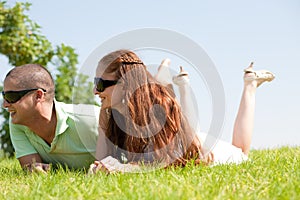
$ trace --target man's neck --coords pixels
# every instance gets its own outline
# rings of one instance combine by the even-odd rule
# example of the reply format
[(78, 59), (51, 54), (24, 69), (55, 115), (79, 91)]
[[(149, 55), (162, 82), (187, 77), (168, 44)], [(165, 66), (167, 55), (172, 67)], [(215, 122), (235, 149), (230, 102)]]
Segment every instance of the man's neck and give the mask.
[(43, 139), (50, 145), (53, 140), (55, 136), (56, 127), (57, 121), (56, 112), (53, 103), (53, 108), (47, 112), (42, 112), (35, 120), (30, 126), (28, 126), (30, 130), (34, 132), (35, 134), (39, 136)]

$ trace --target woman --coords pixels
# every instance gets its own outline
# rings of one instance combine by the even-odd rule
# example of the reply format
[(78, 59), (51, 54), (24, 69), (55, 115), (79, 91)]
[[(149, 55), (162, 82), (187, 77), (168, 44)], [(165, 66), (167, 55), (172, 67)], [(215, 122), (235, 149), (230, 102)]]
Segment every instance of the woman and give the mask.
[[(111, 157), (105, 158), (111, 156), (121, 162), (138, 163), (136, 162), (151, 163), (158, 163), (164, 166), (185, 166), (188, 161), (193, 160), (195, 164), (209, 164), (214, 161), (214, 156), (213, 152), (205, 152), (198, 134), (194, 133), (175, 98), (173, 91), (161, 84), (147, 71), (146, 67), (136, 54), (131, 51), (125, 50), (120, 50), (111, 53), (103, 57), (100, 61), (96, 71), (95, 86), (94, 93), (100, 97), (102, 104), (99, 125), (100, 123), (97, 152), (96, 156), (98, 160), (105, 159), (91, 166), (93, 169), (100, 168), (107, 170)], [(242, 159), (246, 158), (249, 151), (253, 126), (255, 93), (257, 87), (262, 83), (266, 81), (270, 81), (274, 79), (274, 75), (267, 71), (253, 71), (252, 64), (245, 70), (244, 81), (244, 90), (238, 114), (235, 125), (233, 136), (232, 148), (242, 150)], [(182, 72), (177, 78), (186, 79), (187, 73)], [(184, 101), (188, 99), (187, 95), (185, 98), (181, 98), (182, 104), (187, 105)], [(112, 166), (118, 163), (114, 159)], [(216, 146), (224, 147), (222, 144)]]

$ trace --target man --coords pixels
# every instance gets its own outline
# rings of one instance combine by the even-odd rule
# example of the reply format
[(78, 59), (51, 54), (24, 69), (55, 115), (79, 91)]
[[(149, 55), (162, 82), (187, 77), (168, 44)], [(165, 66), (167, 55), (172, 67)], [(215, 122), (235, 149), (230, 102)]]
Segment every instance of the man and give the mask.
[(3, 91), (3, 107), (7, 109), (10, 114), (10, 123), (9, 121), (11, 139), (16, 152), (16, 155), (22, 167), (31, 171), (35, 170), (44, 172), (48, 170), (49, 164), (60, 164), (72, 168), (88, 168), (90, 164), (95, 160), (96, 143), (98, 135), (98, 119), (100, 110), (97, 106), (87, 105), (77, 105), (65, 104), (54, 100), (55, 88), (53, 79), (48, 71), (42, 66), (35, 64), (27, 64), (12, 69), (5, 77)]

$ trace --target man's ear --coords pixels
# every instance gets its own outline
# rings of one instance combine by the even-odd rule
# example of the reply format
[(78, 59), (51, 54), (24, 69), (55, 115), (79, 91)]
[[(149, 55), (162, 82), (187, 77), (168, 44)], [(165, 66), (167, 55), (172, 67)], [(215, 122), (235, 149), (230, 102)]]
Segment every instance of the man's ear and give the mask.
[(44, 91), (43, 91), (40, 89), (36, 91), (36, 100), (40, 101), (43, 100), (44, 100), (44, 95), (45, 97)]

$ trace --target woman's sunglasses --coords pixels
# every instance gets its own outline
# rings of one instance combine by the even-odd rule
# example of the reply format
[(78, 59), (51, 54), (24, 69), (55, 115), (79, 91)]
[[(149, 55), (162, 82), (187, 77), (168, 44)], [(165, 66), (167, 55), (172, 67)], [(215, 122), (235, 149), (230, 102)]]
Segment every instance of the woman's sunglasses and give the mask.
[(101, 78), (94, 78), (94, 83), (96, 87), (96, 90), (99, 92), (103, 92), (106, 88), (114, 85), (118, 83), (118, 80), (105, 80)]
[(31, 89), (16, 91), (5, 91), (7, 92), (2, 91), (3, 98), (9, 103), (11, 103), (9, 104), (15, 103), (20, 100), (23, 96), (32, 91), (38, 90), (40, 89), (44, 91), (45, 93), (46, 91), (47, 90), (40, 88), (33, 88), (35, 89)]

